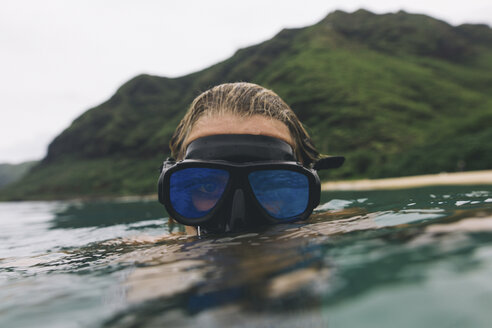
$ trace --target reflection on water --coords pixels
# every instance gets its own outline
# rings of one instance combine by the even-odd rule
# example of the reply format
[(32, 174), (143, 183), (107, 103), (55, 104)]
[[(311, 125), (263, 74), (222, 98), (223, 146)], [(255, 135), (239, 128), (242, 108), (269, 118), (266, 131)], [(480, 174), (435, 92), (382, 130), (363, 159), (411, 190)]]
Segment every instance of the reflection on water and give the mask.
[(103, 227), (121, 224), (130, 224), (143, 221), (162, 218), (163, 212), (163, 208), (157, 201), (147, 202), (143, 207), (141, 203), (129, 202), (110, 203), (104, 202), (78, 203), (72, 203), (55, 213), (55, 218), (51, 221), (53, 229), (61, 229), (91, 227)]
[(413, 327), (426, 326), (488, 327), (491, 319), (492, 289), (489, 279), (492, 273), (492, 187), (446, 187), (391, 191), (323, 193), (321, 205), (307, 222), (277, 225), (256, 233), (213, 235), (198, 237), (185, 235), (179, 227), (169, 227), (164, 209), (155, 202), (71, 203), (0, 203), (0, 300), (0, 327), (146, 327), (165, 326), (208, 327), (226, 326), (237, 327)]

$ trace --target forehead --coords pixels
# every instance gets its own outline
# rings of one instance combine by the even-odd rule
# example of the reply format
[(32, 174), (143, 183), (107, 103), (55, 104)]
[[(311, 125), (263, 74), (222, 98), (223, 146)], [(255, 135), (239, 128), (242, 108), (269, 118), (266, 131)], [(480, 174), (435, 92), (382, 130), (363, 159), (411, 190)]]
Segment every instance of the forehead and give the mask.
[(284, 123), (278, 120), (259, 115), (255, 115), (248, 117), (242, 117), (232, 114), (221, 114), (223, 115), (207, 116), (198, 119), (184, 143), (185, 148), (191, 141), (199, 138), (212, 135), (225, 134), (244, 134), (261, 135), (274, 137), (285, 141), (294, 147), (294, 143), (288, 128)]

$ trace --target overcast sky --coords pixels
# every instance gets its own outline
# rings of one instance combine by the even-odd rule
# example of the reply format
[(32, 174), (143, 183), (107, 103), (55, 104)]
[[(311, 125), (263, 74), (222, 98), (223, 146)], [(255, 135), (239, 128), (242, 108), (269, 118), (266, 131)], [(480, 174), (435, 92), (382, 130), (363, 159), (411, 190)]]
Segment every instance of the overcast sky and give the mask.
[(122, 83), (141, 73), (172, 77), (177, 77), (202, 69), (229, 57), (238, 49), (269, 39), (285, 27), (302, 27), (316, 23), (332, 11), (339, 9), (351, 12), (363, 8), (379, 13), (395, 12), (402, 9), (412, 13), (424, 13), (456, 25), (463, 23), (485, 23), (492, 26), (492, 0), (449, 1), (417, 0), (373, 0), (369, 1), (335, 0), (274, 1), (262, 0), (233, 1), (229, 0), (182, 0), (178, 1), (152, 0), (2, 0), (0, 20), (0, 162), (15, 162), (43, 158), (50, 141), (86, 110), (99, 104), (111, 96)]

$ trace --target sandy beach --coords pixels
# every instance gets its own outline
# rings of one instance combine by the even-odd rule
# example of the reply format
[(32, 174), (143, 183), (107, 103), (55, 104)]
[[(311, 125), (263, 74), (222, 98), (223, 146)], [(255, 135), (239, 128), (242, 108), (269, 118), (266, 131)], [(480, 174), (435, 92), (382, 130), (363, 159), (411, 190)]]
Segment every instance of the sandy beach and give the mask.
[[(429, 186), (438, 185), (492, 185), (492, 170), (484, 170), (482, 171), (474, 171), (454, 173), (445, 173), (425, 175), (391, 178), (377, 179), (346, 180), (322, 182), (322, 191), (339, 191), (362, 190), (402, 189)], [(88, 198), (84, 197), (71, 199), (77, 201), (102, 200), (128, 202), (135, 201), (153, 201), (157, 200), (157, 194), (138, 195), (117, 196), (95, 197)]]
[(474, 171), (454, 173), (445, 173), (426, 175), (378, 179), (373, 179), (335, 181), (326, 182), (322, 183), (322, 191), (335, 190), (366, 190), (389, 189), (400, 189), (420, 187), (436, 185), (492, 185), (492, 170), (484, 170), (482, 171)]

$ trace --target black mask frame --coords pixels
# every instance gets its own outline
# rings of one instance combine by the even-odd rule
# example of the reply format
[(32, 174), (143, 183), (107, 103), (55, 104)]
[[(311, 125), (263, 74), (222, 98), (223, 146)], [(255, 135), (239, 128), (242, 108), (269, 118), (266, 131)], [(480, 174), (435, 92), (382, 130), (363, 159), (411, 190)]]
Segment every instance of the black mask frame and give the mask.
[[(216, 161), (190, 160), (184, 160), (179, 162), (169, 161), (164, 162), (163, 169), (159, 181), (159, 200), (165, 207), (171, 217), (180, 223), (193, 226), (200, 226), (212, 223), (217, 224), (214, 219), (220, 218), (219, 212), (229, 212), (234, 210), (234, 204), (227, 206), (231, 197), (235, 195), (238, 190), (242, 190), (244, 199), (247, 203), (254, 207), (253, 211), (259, 214), (270, 223), (285, 223), (298, 220), (304, 220), (308, 218), (314, 208), (319, 204), (321, 187), (319, 178), (315, 170), (307, 168), (293, 161), (268, 161), (258, 162), (236, 163), (220, 160)], [(250, 172), (261, 170), (280, 170), (278, 169), (293, 171), (300, 173), (307, 177), (309, 186), (309, 194), (308, 203), (305, 210), (300, 214), (290, 218), (284, 219), (278, 219), (272, 216), (263, 208), (254, 195), (252, 188), (248, 181), (247, 177)], [(229, 172), (229, 180), (221, 197), (211, 211), (203, 217), (197, 218), (188, 218), (181, 215), (173, 208), (170, 198), (170, 181), (171, 175), (175, 172), (187, 168), (212, 168), (225, 170)]]
[[(298, 162), (291, 146), (286, 142), (277, 138), (261, 135), (228, 134), (226, 135), (212, 135), (199, 138), (191, 142), (188, 146), (183, 160), (177, 162), (172, 159), (167, 159), (161, 167), (161, 172), (158, 183), (158, 190), (159, 200), (166, 208), (171, 217), (182, 224), (201, 227), (208, 232), (215, 232), (232, 231), (249, 227), (256, 228), (267, 223), (285, 223), (293, 221), (307, 219), (319, 202), (320, 194), (320, 181), (316, 171), (340, 167), (345, 159), (340, 156), (334, 156), (322, 158), (308, 167), (303, 166)], [(310, 190), (308, 204), (304, 212), (289, 219), (277, 219), (271, 216), (261, 205), (255, 197), (247, 178), (247, 173), (261, 169), (280, 169), (299, 171), (308, 178)], [(191, 167), (217, 168), (227, 170), (230, 178), (222, 196), (211, 211), (199, 218), (187, 218), (175, 211), (170, 200), (170, 177), (175, 171)]]

